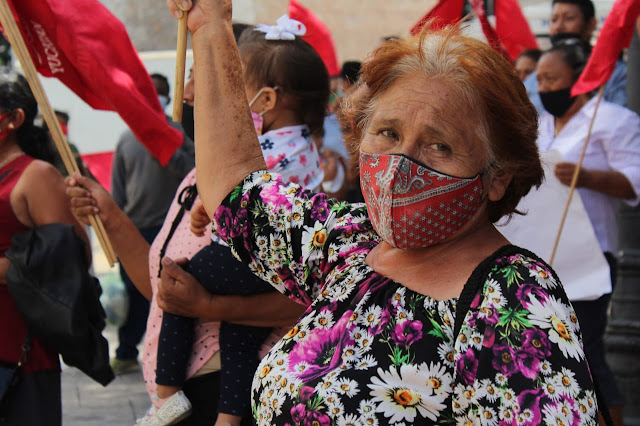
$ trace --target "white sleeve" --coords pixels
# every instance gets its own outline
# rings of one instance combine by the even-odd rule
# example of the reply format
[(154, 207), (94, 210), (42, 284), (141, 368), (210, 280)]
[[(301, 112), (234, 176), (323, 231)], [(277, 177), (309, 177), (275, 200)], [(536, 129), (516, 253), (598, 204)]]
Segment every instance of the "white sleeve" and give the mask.
[[(604, 145), (609, 165), (611, 169), (622, 173), (628, 180), (634, 189), (636, 198), (624, 200), (627, 204), (633, 207), (640, 203), (640, 116), (634, 112), (625, 109), (624, 114), (618, 115), (617, 119), (610, 121), (612, 127), (610, 136), (604, 141)], [(622, 112), (622, 108), (618, 108), (616, 112)]]

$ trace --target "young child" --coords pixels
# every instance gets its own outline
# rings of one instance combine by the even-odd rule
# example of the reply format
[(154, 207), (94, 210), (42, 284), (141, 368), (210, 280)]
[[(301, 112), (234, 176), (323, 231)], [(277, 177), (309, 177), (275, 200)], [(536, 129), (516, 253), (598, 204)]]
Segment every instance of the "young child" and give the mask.
[[(304, 25), (285, 16), (278, 20), (278, 25), (246, 29), (238, 43), (244, 71), (245, 84), (252, 114), (263, 152), (269, 170), (281, 174), (284, 180), (296, 183), (313, 190), (318, 189), (323, 179), (319, 154), (311, 138), (311, 134), (321, 130), (329, 96), (329, 82), (327, 70), (317, 53), (305, 42), (296, 36), (304, 34)], [(223, 322), (220, 329), (221, 378), (217, 425), (238, 425), (249, 412), (251, 382), (259, 361), (257, 356), (261, 345), (270, 332), (270, 328), (242, 326)], [(194, 319), (164, 313), (158, 346), (156, 380), (157, 397), (154, 403), (156, 413), (141, 420), (140, 425), (173, 425), (190, 415), (190, 403), (181, 390), (193, 341)], [(273, 291), (271, 285), (254, 276), (248, 268), (233, 257), (229, 248), (214, 237), (212, 243), (196, 254), (185, 268), (211, 293), (245, 295)], [(210, 222), (201, 206), (192, 210), (192, 231), (199, 233)]]

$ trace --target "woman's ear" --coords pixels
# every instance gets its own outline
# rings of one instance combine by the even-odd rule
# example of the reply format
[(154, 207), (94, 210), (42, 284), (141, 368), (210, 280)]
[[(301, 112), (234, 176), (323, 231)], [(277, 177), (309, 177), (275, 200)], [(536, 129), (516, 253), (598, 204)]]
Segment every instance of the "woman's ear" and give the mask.
[(10, 115), (9, 116), (9, 120), (7, 128), (10, 130), (15, 130), (21, 127), (24, 122), (25, 118), (25, 114), (23, 109), (19, 108), (13, 111), (12, 111)]
[(498, 201), (502, 199), (513, 177), (513, 173), (507, 173), (502, 170), (497, 170), (490, 175), (490, 179), (488, 185), (488, 189), (487, 193), (490, 201), (494, 202)]

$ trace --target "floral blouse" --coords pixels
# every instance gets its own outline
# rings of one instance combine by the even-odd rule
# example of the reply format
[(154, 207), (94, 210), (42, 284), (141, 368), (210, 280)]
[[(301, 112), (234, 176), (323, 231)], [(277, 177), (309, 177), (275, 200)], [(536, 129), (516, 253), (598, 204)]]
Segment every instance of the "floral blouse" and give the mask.
[(460, 333), (454, 336), (457, 299), (439, 301), (415, 292), (373, 271), (364, 260), (378, 241), (363, 204), (352, 205), (305, 191), (295, 184), (283, 185), (279, 175), (260, 171), (251, 174), (226, 199), (213, 216), (216, 232), (230, 244), (235, 254), (278, 290), (309, 308), (294, 327), (278, 342), (262, 361), (256, 373), (252, 389), (253, 416), (259, 425), (388, 425), (437, 424), (510, 425), (556, 424), (573, 425), (596, 424), (597, 404), (580, 337), (578, 321), (562, 287), (549, 266), (530, 252), (514, 246), (505, 246), (488, 259), (490, 272), (480, 277), (484, 282), (466, 314)]

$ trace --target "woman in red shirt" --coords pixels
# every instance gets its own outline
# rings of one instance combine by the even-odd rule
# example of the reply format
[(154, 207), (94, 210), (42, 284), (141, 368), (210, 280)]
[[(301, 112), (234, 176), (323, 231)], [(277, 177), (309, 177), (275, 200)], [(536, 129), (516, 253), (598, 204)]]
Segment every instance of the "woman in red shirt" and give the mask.
[[(11, 246), (11, 240), (14, 235), (42, 225), (57, 223), (73, 224), (77, 233), (89, 247), (87, 237), (81, 225), (72, 216), (62, 176), (51, 163), (53, 156), (47, 130), (34, 125), (33, 121), (37, 113), (37, 103), (23, 76), (0, 78), (0, 361), (16, 363), (21, 356), (27, 328), (7, 288), (7, 272), (11, 263), (4, 255)], [(43, 418), (48, 425), (61, 425), (60, 365), (57, 352), (41, 343), (36, 336), (32, 336), (31, 346), (21, 370), (21, 379), (16, 387), (12, 388), (0, 407), (0, 425), (7, 424), (33, 425), (42, 423)]]

